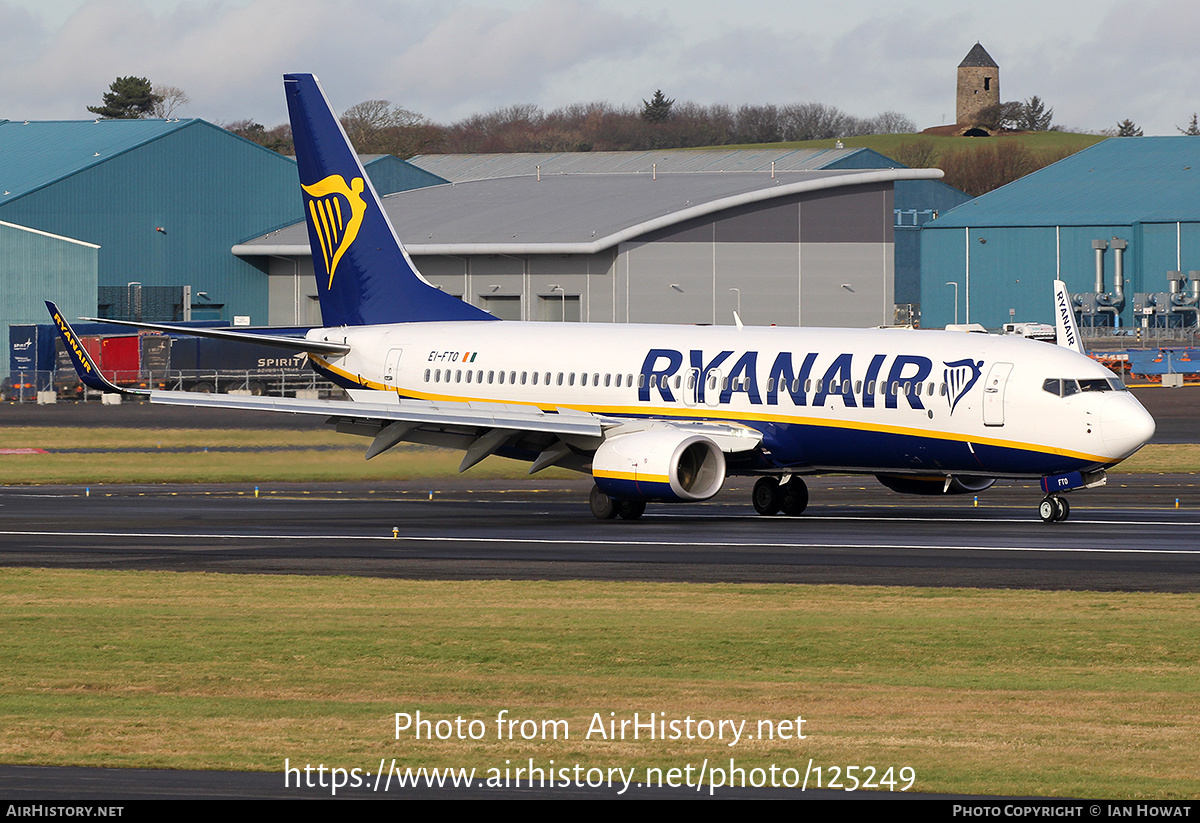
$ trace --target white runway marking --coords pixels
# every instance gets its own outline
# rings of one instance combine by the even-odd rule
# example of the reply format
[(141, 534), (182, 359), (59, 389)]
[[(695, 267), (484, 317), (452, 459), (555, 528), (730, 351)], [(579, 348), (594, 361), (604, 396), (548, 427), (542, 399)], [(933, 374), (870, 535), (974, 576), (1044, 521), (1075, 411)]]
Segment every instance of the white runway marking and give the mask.
[[(393, 542), (400, 544), (407, 542), (598, 546), (621, 547), (665, 547), (680, 548), (681, 544), (673, 540), (628, 540), (466, 537), (414, 535), (324, 535), (302, 535), (235, 533), (202, 534), (61, 531), (0, 531), (2, 536), (34, 537), (133, 538), (165, 540), (269, 540), (307, 542), (316, 541)], [(931, 545), (896, 543), (772, 542), (690, 542), (681, 548), (747, 548), (792, 549), (835, 548), (843, 549), (938, 550), (995, 552), (1036, 552), (1159, 555), (1169, 556), (1200, 555), (1200, 549), (1105, 548), (1093, 547)]]

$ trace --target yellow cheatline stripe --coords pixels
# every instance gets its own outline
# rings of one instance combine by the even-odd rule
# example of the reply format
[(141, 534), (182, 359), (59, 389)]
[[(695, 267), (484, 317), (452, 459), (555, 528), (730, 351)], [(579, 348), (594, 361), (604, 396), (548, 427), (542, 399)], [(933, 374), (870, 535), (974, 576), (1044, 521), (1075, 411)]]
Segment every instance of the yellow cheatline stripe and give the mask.
[(666, 475), (651, 475), (643, 473), (639, 474), (635, 472), (603, 471), (593, 469), (593, 476), (619, 480), (627, 480), (635, 482), (649, 483), (661, 483), (670, 485), (670, 478)]
[(752, 412), (710, 412), (703, 415), (696, 414), (702, 407), (680, 409), (657, 407), (627, 406), (594, 406), (565, 403), (548, 404), (509, 399), (440, 394), (380, 384), (338, 368), (324, 359), (310, 353), (323, 367), (366, 388), (398, 393), (417, 399), (463, 403), (476, 402), (529, 406), (548, 412), (560, 408), (602, 415), (668, 418), (735, 423), (749, 422), (774, 422), (806, 426), (900, 435), (935, 440), (962, 442), (1055, 455), (1111, 465), (1118, 462), (1109, 457), (1055, 447), (954, 432), (932, 432), (926, 429), (865, 422), (844, 421), (784, 414), (768, 414)]

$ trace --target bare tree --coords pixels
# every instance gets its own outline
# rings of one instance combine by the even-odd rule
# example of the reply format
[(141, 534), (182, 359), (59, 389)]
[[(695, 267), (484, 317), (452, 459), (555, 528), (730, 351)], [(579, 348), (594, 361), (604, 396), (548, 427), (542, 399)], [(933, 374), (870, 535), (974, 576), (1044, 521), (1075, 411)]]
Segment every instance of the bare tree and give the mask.
[(979, 148), (967, 148), (947, 152), (940, 157), (938, 163), (945, 173), (944, 182), (973, 196), (978, 196), (1040, 169), (1073, 153), (1072, 149), (1065, 147), (1057, 147), (1039, 152), (1031, 151), (1016, 138), (1000, 137)]
[(778, 108), (773, 105), (753, 105), (747, 104), (739, 107), (736, 113), (734, 143), (767, 143), (778, 142), (783, 139)]
[(871, 119), (872, 133), (879, 134), (909, 134), (917, 131), (915, 122), (907, 116), (895, 111), (886, 111)]
[(933, 140), (924, 139), (901, 144), (888, 153), (893, 159), (910, 168), (934, 168), (938, 166), (939, 152)]
[(281, 154), (289, 155), (294, 154), (294, 148), (290, 124), (282, 124), (268, 130), (261, 124), (248, 119), (218, 125), (228, 131)]
[(172, 119), (177, 111), (191, 102), (189, 96), (179, 87), (167, 85), (154, 85), (153, 94), (156, 99), (151, 114), (154, 118)]
[(1025, 105), (1017, 100), (1011, 102), (995, 104), (982, 109), (976, 117), (976, 124), (993, 131), (1002, 130), (1009, 130), (1018, 128), (1021, 120)]
[(824, 104), (812, 102), (786, 105), (781, 109), (783, 140), (796, 141), (833, 138), (846, 134), (850, 119), (846, 114), (836, 107)]

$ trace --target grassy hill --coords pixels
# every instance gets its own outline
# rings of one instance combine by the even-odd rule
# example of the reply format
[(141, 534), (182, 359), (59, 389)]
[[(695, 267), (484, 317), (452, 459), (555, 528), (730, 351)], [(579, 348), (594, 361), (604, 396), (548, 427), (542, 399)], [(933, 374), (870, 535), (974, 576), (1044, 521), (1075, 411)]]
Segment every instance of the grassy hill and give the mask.
[[(1109, 138), (1103, 135), (1053, 132), (1024, 132), (990, 138), (969, 138), (916, 133), (908, 134), (869, 135), (841, 138), (845, 148), (869, 148), (889, 157), (894, 157), (900, 147), (915, 143), (926, 143), (935, 149), (938, 154), (963, 150), (979, 151), (993, 146), (997, 143), (1013, 141), (1034, 152), (1065, 152), (1064, 156), (1081, 150)], [(745, 149), (822, 149), (835, 147), (836, 139), (783, 142), (777, 143), (717, 146), (709, 147), (714, 150)]]
[[(1024, 132), (981, 138), (920, 134), (869, 135), (841, 138), (845, 148), (870, 148), (911, 168), (941, 168), (945, 173), (944, 182), (973, 196), (980, 195), (1006, 184), (1108, 138), (1104, 136), (1064, 132)], [(838, 141), (830, 139), (752, 145), (711, 147), (715, 149), (833, 149)]]

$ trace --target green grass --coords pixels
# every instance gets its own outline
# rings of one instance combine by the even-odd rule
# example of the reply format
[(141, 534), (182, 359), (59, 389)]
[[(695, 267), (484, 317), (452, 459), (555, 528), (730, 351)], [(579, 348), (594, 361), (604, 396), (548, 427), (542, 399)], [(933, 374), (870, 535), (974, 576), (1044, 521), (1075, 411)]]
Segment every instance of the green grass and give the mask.
[[(11, 763), (281, 771), (283, 759), (372, 769), (383, 756), (406, 765), (500, 767), (509, 759), (622, 768), (729, 762), (761, 766), (847, 765), (912, 766), (920, 791), (1110, 797), (1198, 797), (1200, 789), (1193, 748), (1200, 729), (1200, 634), (1195, 629), (1200, 596), (808, 586), (563, 582), (453, 582), (1, 569), (0, 760)], [(732, 748), (720, 742), (582, 739), (594, 713), (747, 720), (805, 719), (806, 740), (745, 740)], [(395, 739), (394, 713), (420, 711), (425, 717), (485, 720), (490, 733), (481, 741)], [(515, 719), (568, 720), (571, 740), (495, 740), (494, 719), (503, 708)]]
[(1114, 469), (1110, 470), (1110, 474), (1159, 473), (1200, 473), (1200, 444), (1149, 444)]

